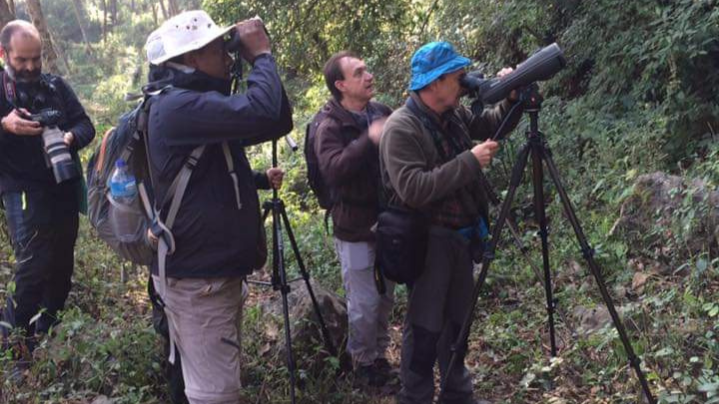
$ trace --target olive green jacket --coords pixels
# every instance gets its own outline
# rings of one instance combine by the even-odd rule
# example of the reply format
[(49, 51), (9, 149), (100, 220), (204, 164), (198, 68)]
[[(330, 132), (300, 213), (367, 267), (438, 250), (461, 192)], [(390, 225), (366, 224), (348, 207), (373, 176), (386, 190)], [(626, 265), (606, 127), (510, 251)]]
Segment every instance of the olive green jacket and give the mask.
[[(462, 152), (449, 161), (442, 161), (431, 134), (416, 115), (406, 105), (393, 112), (385, 125), (380, 144), (380, 164), (383, 184), (389, 205), (409, 207), (430, 214), (432, 224), (453, 228), (473, 225), (480, 216), (488, 217), (488, 201), (484, 190), (480, 185), (481, 166), (469, 149)], [(492, 109), (487, 109), (479, 116), (474, 116), (468, 108), (461, 106), (445, 114), (441, 124), (438, 116), (424, 105), (417, 94), (413, 92), (412, 96), (419, 107), (445, 131), (458, 131), (474, 140), (484, 140), (492, 137), (513, 104), (506, 100)], [(515, 128), (521, 117), (521, 110), (516, 112), (503, 130), (503, 135)], [(459, 199), (462, 212), (453, 212), (449, 205), (458, 206), (452, 199)]]

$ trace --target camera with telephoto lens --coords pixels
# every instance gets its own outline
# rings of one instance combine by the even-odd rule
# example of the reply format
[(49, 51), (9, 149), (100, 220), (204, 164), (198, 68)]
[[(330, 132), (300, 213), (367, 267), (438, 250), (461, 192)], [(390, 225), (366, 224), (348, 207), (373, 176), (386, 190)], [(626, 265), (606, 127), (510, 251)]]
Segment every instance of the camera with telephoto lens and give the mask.
[(500, 78), (484, 79), (483, 75), (477, 71), (470, 72), (461, 79), (460, 84), (467, 90), (470, 97), (487, 104), (496, 103), (506, 98), (515, 89), (527, 86), (538, 81), (548, 80), (567, 65), (561, 49), (554, 43), (537, 51), (523, 62), (518, 65), (512, 72)]
[(43, 76), (30, 91), (17, 90), (18, 107), (26, 109), (32, 113), (26, 115), (22, 118), (38, 122), (43, 127), (42, 140), (48, 166), (52, 168), (56, 184), (80, 177), (81, 173), (72, 157), (68, 146), (64, 140), (64, 132), (57, 127), (64, 117), (62, 112), (49, 106), (52, 99), (57, 96), (57, 91), (54, 85)]
[(49, 127), (58, 126), (59, 123), (63, 116), (61, 111), (55, 110), (51, 108), (46, 109), (42, 110), (35, 114), (30, 114), (26, 116), (26, 119), (34, 121), (40, 123), (41, 126), (45, 127)]

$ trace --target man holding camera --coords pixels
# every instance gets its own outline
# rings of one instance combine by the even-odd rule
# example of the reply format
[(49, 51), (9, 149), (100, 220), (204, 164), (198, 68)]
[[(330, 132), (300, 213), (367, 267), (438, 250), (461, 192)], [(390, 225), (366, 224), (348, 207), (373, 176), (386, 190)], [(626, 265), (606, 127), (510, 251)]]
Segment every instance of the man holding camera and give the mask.
[[(42, 73), (40, 34), (33, 25), (25, 21), (17, 20), (8, 23), (0, 32), (0, 50), (4, 63), (2, 78), (0, 149), (0, 191), (17, 264), (14, 280), (15, 290), (8, 298), (2, 320), (11, 326), (25, 330), (27, 348), (33, 349), (33, 334), (45, 334), (56, 321), (57, 312), (62, 309), (70, 290), (74, 263), (74, 247), (78, 230), (78, 216), (82, 199), (81, 170), (77, 153), (94, 139), (95, 129), (73, 91), (65, 81), (58, 76)], [(54, 123), (44, 122), (40, 115), (53, 117)], [(0, 325), (5, 338), (10, 330)], [(32, 322), (37, 313), (43, 313)]]
[[(515, 94), (477, 117), (459, 103), (466, 91), (460, 83), (471, 60), (460, 56), (448, 42), (433, 42), (423, 46), (412, 57), (411, 93), (406, 105), (394, 112), (386, 123), (380, 145), (382, 174), (390, 205), (422, 213), (430, 222), (423, 271), (411, 284), (403, 335), (400, 377), (403, 385), (398, 397), (399, 404), (430, 404), (434, 396), (434, 364), (438, 361), (441, 374), (445, 376), (450, 356), (450, 347), (457, 337), (463, 320), (471, 304), (473, 280), (472, 246), (482, 246), (478, 240), (486, 235), (488, 222), (488, 201), (480, 182), (483, 168), (487, 168), (498, 149), (498, 143), (490, 139), (499, 127), (514, 100)], [(465, 366), (463, 353), (448, 381), (443, 403), (474, 404), (472, 380)], [(522, 114), (510, 116), (505, 133), (515, 127)], [(509, 73), (512, 69), (502, 69), (500, 75)], [(472, 139), (485, 141), (473, 146)]]
[[(240, 368), (240, 326), (242, 311), (244, 277), (263, 265), (266, 258), (264, 227), (260, 216), (257, 185), (280, 187), (282, 171), (274, 168), (259, 176), (251, 170), (243, 147), (286, 135), (292, 128), (291, 111), (270, 48), (270, 42), (261, 19), (250, 19), (226, 28), (219, 28), (204, 11), (186, 11), (168, 20), (148, 37), (146, 48), (150, 65), (150, 86), (161, 89), (161, 93), (153, 98), (149, 114), (149, 153), (156, 205), (161, 213), (152, 238), (159, 241), (160, 252), (152, 267), (154, 285), (163, 301), (168, 321), (172, 363), (175, 347), (179, 350), (186, 395), (190, 403), (238, 403), (241, 399)], [(241, 57), (253, 67), (247, 79), (247, 91), (242, 94), (231, 94), (231, 59), (224, 38), (226, 34), (239, 38)], [(171, 203), (175, 179), (183, 166), (188, 164), (194, 167), (171, 229), (167, 229), (168, 216), (173, 210)]]
[(375, 387), (386, 384), (391, 368), (384, 354), (390, 342), (388, 330), (390, 312), (394, 302), (393, 295), (394, 285), (388, 280), (386, 294), (380, 295), (376, 289), (374, 277), (375, 241), (371, 227), (376, 223), (379, 210), (379, 186), (380, 182), (378, 148), (379, 141), (386, 118), (392, 112), (389, 107), (371, 100), (374, 94), (373, 75), (368, 71), (364, 61), (351, 52), (344, 51), (334, 54), (324, 65), (325, 82), (333, 97), (324, 107), (322, 113), (327, 115), (318, 127), (315, 148), (322, 177), (330, 189), (334, 199), (331, 211), (336, 250), (341, 263), (343, 283), (346, 292), (349, 329), (347, 349), (352, 358), (357, 380), (362, 384)]

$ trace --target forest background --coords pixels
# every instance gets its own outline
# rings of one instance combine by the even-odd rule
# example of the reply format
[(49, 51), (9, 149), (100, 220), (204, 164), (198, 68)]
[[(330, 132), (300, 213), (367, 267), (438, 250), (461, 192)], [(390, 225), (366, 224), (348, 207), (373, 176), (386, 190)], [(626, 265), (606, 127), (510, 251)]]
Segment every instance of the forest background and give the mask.
[[(654, 391), (662, 403), (719, 403), (719, 264), (716, 190), (719, 182), (719, 73), (719, 10), (715, 0), (364, 0), (0, 0), (0, 23), (16, 17), (35, 21), (45, 37), (45, 70), (62, 74), (77, 92), (97, 127), (98, 139), (83, 155), (85, 162), (104, 132), (132, 105), (122, 99), (127, 92), (137, 92), (146, 80), (147, 66), (142, 47), (149, 32), (178, 11), (202, 7), (223, 25), (259, 14), (265, 21), (294, 110), (294, 138), (302, 143), (305, 126), (329, 96), (320, 74), (323, 63), (334, 52), (348, 48), (362, 55), (375, 77), (377, 100), (398, 108), (407, 95), (410, 56), (423, 42), (440, 39), (450, 41), (488, 75), (524, 60), (536, 49), (556, 41), (563, 49), (569, 65), (540, 88), (546, 97), (539, 121), (608, 285)], [(583, 263), (579, 246), (561, 211), (554, 188), (547, 186), (551, 257), (557, 300), (560, 360), (549, 360), (543, 287), (523, 256), (508, 241), (500, 252), (480, 298), (467, 359), (478, 395), (499, 403), (640, 403), (641, 392), (615, 330), (606, 318), (596, 284)], [(24, 383), (16, 386), (7, 379), (11, 361), (8, 351), (0, 355), (0, 401), (11, 403), (99, 403), (106, 398), (115, 403), (166, 403), (162, 346), (151, 327), (145, 270), (122, 262), (96, 238), (83, 217), (77, 249), (74, 284), (60, 328), (42, 343)], [(280, 143), (280, 161), (287, 174), (282, 193), (304, 257), (314, 279), (326, 290), (343, 294), (331, 239), (324, 230), (323, 215), (307, 185), (304, 158)], [(253, 288), (253, 299), (245, 310), (244, 383), (252, 403), (289, 403), (287, 371), (283, 359), (265, 347), (277, 341), (277, 331), (269, 332), (260, 301), (277, 296)], [(301, 403), (391, 403), (392, 397), (355, 390), (336, 359), (322, 357), (318, 341), (315, 356), (298, 358), (303, 386), (298, 398)], [(534, 262), (541, 263), (529, 181), (526, 175), (513, 211)], [(489, 175), (501, 195), (507, 188), (510, 169), (527, 127), (526, 116), (493, 164)], [(0, 234), (0, 299), (11, 290), (14, 259), (5, 227)], [(397, 352), (407, 290), (401, 289), (393, 316), (392, 363), (398, 364)], [(651, 174), (666, 179), (664, 196), (672, 205), (656, 206), (642, 183)], [(255, 168), (270, 165), (270, 148), (264, 145), (249, 151)], [(633, 220), (642, 226), (626, 229)]]

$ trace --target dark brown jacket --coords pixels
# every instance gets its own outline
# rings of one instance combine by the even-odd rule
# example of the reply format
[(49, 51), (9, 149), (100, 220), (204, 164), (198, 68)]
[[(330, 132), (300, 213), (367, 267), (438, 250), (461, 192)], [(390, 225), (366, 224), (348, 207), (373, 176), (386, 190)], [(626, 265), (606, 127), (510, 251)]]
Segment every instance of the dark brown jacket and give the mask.
[[(324, 106), (329, 115), (318, 127), (315, 148), (321, 173), (326, 184), (333, 190), (334, 204), (331, 211), (334, 235), (341, 240), (352, 242), (374, 240), (374, 236), (370, 229), (376, 221), (379, 211), (379, 187), (380, 183), (378, 147), (372, 143), (368, 135), (368, 129), (360, 127), (352, 113), (343, 108), (340, 103), (333, 99)], [(371, 102), (367, 109), (372, 117), (386, 117), (391, 113), (391, 109), (381, 103)]]

